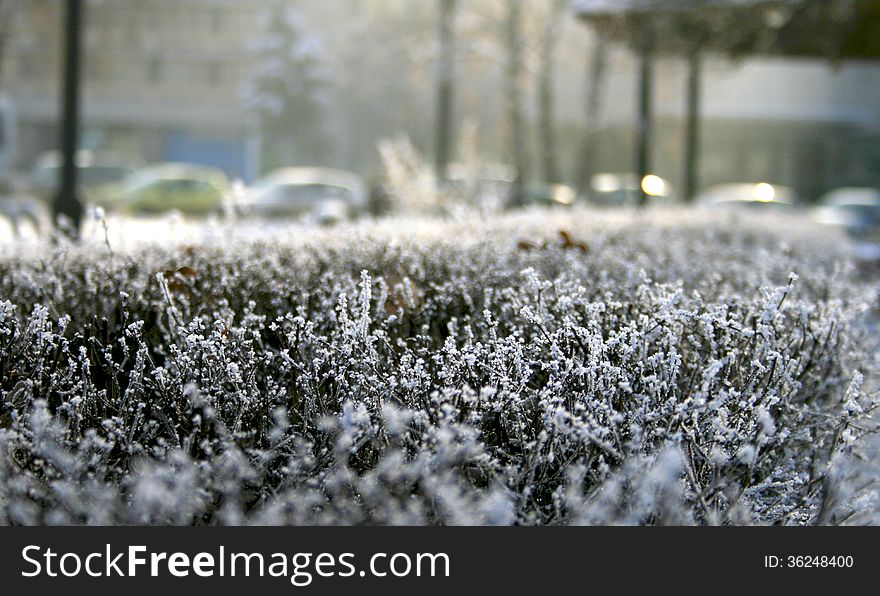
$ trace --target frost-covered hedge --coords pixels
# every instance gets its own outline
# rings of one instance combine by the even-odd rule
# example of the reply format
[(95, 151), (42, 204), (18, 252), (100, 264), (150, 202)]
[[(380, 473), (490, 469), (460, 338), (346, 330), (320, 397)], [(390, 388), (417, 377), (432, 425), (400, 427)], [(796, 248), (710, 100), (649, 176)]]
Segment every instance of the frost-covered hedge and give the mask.
[(603, 214), (579, 211), (440, 223), (398, 220), (319, 231), (242, 232), (230, 246), (190, 245), (113, 252), (103, 245), (19, 249), (0, 259), (0, 523), (316, 524), (827, 523), (850, 521), (855, 496), (844, 481), (874, 398), (865, 394), (859, 371), (870, 372), (872, 351), (860, 330), (875, 298), (847, 267), (844, 241), (789, 220), (723, 220), (697, 214)]

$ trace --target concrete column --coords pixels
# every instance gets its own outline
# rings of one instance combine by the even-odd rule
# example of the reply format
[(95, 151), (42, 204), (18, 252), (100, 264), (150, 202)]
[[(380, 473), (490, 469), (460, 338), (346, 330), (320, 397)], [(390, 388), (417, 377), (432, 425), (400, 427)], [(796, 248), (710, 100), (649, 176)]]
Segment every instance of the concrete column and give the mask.
[(639, 59), (637, 94), (637, 102), (638, 108), (637, 119), (636, 170), (640, 186), (640, 206), (644, 206), (648, 200), (648, 195), (641, 186), (642, 182), (652, 171), (652, 164), (651, 159), (653, 139), (653, 80), (654, 76), (653, 53), (653, 38), (649, 23), (645, 21), (639, 24), (642, 29), (641, 38), (638, 45)]
[(686, 114), (684, 147), (683, 198), (688, 202), (693, 202), (699, 190), (700, 142), (701, 127), (702, 59), (700, 50), (695, 48), (688, 56), (688, 70), (686, 86)]

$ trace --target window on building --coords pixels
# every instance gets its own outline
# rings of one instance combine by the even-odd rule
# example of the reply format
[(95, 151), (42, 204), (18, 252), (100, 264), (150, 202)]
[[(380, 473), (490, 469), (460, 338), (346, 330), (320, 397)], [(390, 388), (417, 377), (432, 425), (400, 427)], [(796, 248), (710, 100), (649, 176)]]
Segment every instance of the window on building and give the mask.
[(155, 6), (150, 6), (152, 7), (147, 8), (147, 19), (148, 27), (154, 29), (158, 29), (163, 26), (162, 19), (162, 14), (160, 8)]
[(100, 67), (95, 60), (86, 60), (83, 67), (84, 74), (86, 79), (92, 81), (100, 79)]
[(210, 85), (214, 86), (219, 85), (222, 80), (222, 70), (220, 65), (218, 61), (214, 60), (208, 63), (207, 68), (207, 80)]
[(146, 77), (148, 82), (155, 84), (160, 82), (163, 76), (164, 64), (162, 58), (158, 56), (153, 56), (148, 58), (146, 68)]
[(210, 11), (210, 23), (211, 31), (215, 33), (219, 33), (222, 29), (223, 25), (223, 15), (222, 11), (220, 7), (213, 7)]
[(37, 74), (36, 56), (33, 53), (29, 52), (21, 55), (18, 62), (18, 76), (23, 80), (30, 80), (35, 78)]

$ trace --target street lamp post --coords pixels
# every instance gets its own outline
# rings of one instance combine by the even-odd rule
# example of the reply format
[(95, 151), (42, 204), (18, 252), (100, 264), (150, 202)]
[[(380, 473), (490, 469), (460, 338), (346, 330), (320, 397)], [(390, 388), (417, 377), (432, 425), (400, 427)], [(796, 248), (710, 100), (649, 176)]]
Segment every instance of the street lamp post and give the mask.
[(65, 0), (65, 51), (62, 75), (63, 85), (61, 99), (61, 123), (60, 144), (62, 163), (58, 191), (52, 206), (53, 222), (64, 232), (73, 237), (78, 236), (82, 215), (82, 205), (78, 195), (76, 153), (78, 148), (79, 130), (80, 69), (81, 26), (82, 4), (81, 0)]

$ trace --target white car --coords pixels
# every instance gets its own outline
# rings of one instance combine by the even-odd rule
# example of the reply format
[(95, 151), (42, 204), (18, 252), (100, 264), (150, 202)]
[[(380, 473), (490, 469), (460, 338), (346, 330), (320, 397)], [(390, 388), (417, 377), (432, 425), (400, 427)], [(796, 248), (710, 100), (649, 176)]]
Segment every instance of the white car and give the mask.
[(634, 173), (618, 173), (604, 172), (593, 175), (590, 181), (590, 193), (592, 201), (598, 205), (612, 207), (638, 205), (642, 200), (643, 196), (647, 196), (653, 203), (659, 203), (671, 199), (673, 192), (672, 185), (669, 181), (654, 174), (649, 174), (640, 180), (638, 175)]
[(246, 192), (244, 207), (246, 213), (264, 217), (288, 216), (305, 218), (315, 223), (329, 223), (350, 218), (366, 208), (367, 196), (366, 185), (361, 177), (351, 172), (326, 168), (294, 167), (280, 169), (257, 181)]
[(793, 189), (785, 186), (775, 185), (764, 182), (756, 183), (740, 183), (716, 185), (700, 193), (696, 199), (697, 204), (704, 206), (731, 208), (770, 209), (783, 209), (793, 207), (796, 202), (796, 195)]
[(863, 237), (880, 229), (880, 190), (868, 187), (847, 187), (834, 190), (823, 196), (814, 214), (815, 220), (820, 223), (841, 228), (854, 237)]

